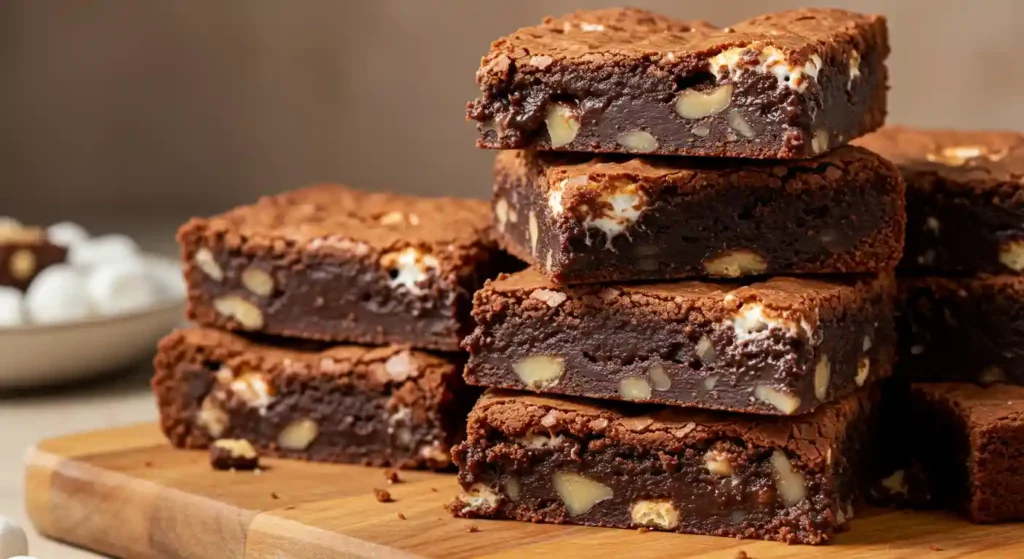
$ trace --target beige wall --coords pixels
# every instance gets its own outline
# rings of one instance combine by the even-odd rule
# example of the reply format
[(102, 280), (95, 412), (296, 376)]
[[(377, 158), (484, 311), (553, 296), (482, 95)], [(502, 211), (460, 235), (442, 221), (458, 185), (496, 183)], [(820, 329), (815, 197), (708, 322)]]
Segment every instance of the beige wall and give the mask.
[[(0, 14), (0, 213), (43, 222), (71, 215), (105, 229), (124, 220), (176, 222), (188, 214), (209, 212), (268, 193), (320, 179), (344, 181), (363, 187), (484, 197), (488, 192), (490, 154), (473, 149), (474, 131), (464, 120), (463, 106), (474, 94), (473, 73), (490, 40), (517, 27), (538, 21), (543, 14), (619, 3), (578, 0), (496, 2), (485, 0), (173, 0), (2, 0)], [(893, 44), (891, 122), (939, 126), (1024, 128), (1024, 64), (1019, 63), (1019, 36), (1024, 24), (1024, 2), (1013, 0), (837, 0), (827, 4), (888, 14)], [(632, 4), (683, 17), (725, 24), (749, 15), (808, 3), (782, 0), (654, 1), (632, 0)]]

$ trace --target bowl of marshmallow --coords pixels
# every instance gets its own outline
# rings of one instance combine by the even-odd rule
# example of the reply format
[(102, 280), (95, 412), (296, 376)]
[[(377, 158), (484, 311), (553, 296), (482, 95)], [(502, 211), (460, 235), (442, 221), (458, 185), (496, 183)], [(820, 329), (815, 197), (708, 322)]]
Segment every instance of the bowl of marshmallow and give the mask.
[(0, 218), (0, 355), (4, 356), (0, 370), (0, 390), (46, 385), (119, 371), (152, 355), (157, 341), (182, 321), (185, 292), (180, 266), (176, 260), (143, 252), (129, 236), (117, 234), (91, 236), (82, 226), (69, 222), (57, 223), (47, 228), (26, 226), (11, 218)]

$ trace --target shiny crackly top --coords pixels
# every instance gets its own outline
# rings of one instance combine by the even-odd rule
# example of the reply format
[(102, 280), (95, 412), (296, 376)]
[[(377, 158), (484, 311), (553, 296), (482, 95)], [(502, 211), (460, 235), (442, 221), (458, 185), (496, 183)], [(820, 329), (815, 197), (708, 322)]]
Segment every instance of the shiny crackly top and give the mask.
[(966, 131), (912, 128), (899, 126), (887, 126), (879, 131), (854, 141), (855, 143), (876, 152), (890, 160), (899, 167), (908, 181), (908, 188), (919, 186), (914, 179), (919, 176), (928, 175), (940, 176), (950, 182), (947, 186), (980, 191), (1016, 183), (1020, 187), (1024, 187), (1024, 135), (1015, 132), (993, 131)]
[(929, 399), (941, 401), (969, 420), (975, 427), (982, 427), (993, 422), (1002, 421), (1024, 422), (1024, 387), (1004, 384), (997, 384), (990, 386), (981, 386), (970, 383), (921, 383), (913, 385), (913, 390), (926, 395)]
[[(478, 77), (479, 81), (488, 81), (488, 74), (502, 74), (510, 62), (515, 62), (517, 67), (546, 66), (553, 62), (575, 59), (586, 61), (612, 60), (642, 57), (672, 62), (689, 60), (705, 66), (709, 57), (733, 47), (774, 48), (784, 52), (791, 64), (801, 65), (813, 55), (824, 56), (822, 48), (842, 44), (856, 43), (867, 27), (884, 18), (876, 15), (864, 15), (842, 10), (811, 8), (787, 11), (755, 17), (726, 28), (719, 28), (703, 21), (679, 21), (644, 10), (628, 7), (577, 12), (559, 17), (548, 17), (540, 25), (523, 28), (494, 42), (489, 54), (483, 59)], [(536, 56), (545, 57), (539, 61), (530, 59)]]

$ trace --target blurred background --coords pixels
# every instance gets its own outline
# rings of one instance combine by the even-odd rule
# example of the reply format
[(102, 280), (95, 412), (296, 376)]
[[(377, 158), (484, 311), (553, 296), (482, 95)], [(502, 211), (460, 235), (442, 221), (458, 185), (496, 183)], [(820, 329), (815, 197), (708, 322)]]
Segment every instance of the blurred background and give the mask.
[[(97, 232), (119, 230), (137, 234), (145, 243), (169, 244), (171, 231), (189, 215), (212, 213), (256, 197), (318, 180), (343, 181), (362, 188), (484, 197), (489, 193), (491, 153), (474, 150), (475, 129), (464, 120), (464, 104), (475, 96), (474, 71), (492, 39), (553, 13), (619, 4), (614, 1), (346, 0), (177, 0), (170, 2), (47, 0), (2, 0), (0, 8), (0, 213), (39, 223), (75, 218)], [(1024, 66), (1018, 61), (1020, 28), (1024, 27), (1024, 3), (1014, 0), (837, 0), (822, 4), (888, 15), (892, 40), (890, 122), (937, 126), (1024, 129)], [(717, 1), (635, 0), (631, 4), (687, 19), (705, 19), (720, 25), (758, 14), (817, 2), (750, 0)]]

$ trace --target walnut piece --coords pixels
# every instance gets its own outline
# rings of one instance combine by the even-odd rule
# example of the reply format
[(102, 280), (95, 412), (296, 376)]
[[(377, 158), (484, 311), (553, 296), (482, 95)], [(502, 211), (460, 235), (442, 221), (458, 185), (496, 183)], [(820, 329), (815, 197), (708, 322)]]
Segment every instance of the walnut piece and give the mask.
[(638, 153), (649, 153), (657, 149), (658, 143), (655, 137), (649, 132), (638, 130), (621, 133), (617, 138), (617, 143), (630, 151)]
[(241, 400), (246, 403), (249, 407), (258, 409), (261, 415), (265, 414), (267, 409), (273, 401), (274, 392), (273, 388), (260, 373), (254, 372), (245, 372), (230, 381), (229, 386), (232, 392)]
[(196, 416), (196, 424), (206, 430), (212, 438), (219, 438), (226, 430), (229, 424), (229, 417), (227, 413), (217, 405), (213, 398), (209, 396), (204, 399)]
[(563, 303), (567, 299), (567, 295), (565, 293), (558, 291), (546, 289), (535, 289), (530, 295), (530, 299), (535, 299), (544, 303), (553, 308), (557, 307)]
[(685, 119), (698, 119), (716, 114), (726, 109), (731, 102), (733, 91), (733, 85), (728, 84), (716, 88), (708, 92), (704, 92), (688, 89), (681, 92), (677, 97), (675, 108), (678, 115)]
[(678, 526), (680, 518), (679, 512), (669, 499), (660, 499), (658, 500), (640, 500), (634, 503), (631, 509), (631, 519), (634, 526), (643, 526), (654, 527), (666, 530), (670, 530), (674, 529)]
[(194, 263), (209, 277), (214, 280), (219, 282), (223, 280), (224, 276), (223, 270), (216, 261), (211, 251), (204, 247), (197, 250), (193, 258)]
[(521, 359), (513, 364), (513, 369), (517, 375), (528, 388), (538, 390), (549, 388), (556, 385), (564, 374), (565, 370), (564, 359), (555, 356), (537, 355)]
[(813, 154), (820, 154), (826, 152), (829, 147), (829, 134), (827, 130), (820, 129), (814, 133), (811, 142), (811, 146)]
[(814, 389), (816, 398), (820, 401), (825, 401), (828, 391), (831, 375), (831, 367), (829, 359), (827, 355), (823, 354), (818, 359), (815, 370), (814, 383)]
[(16, 280), (23, 281), (29, 279), (37, 271), (37, 260), (35, 255), (30, 249), (18, 249), (10, 256), (9, 263), (9, 270), (12, 277)]
[(550, 139), (551, 148), (559, 148), (570, 144), (575, 138), (579, 130), (580, 126), (579, 118), (574, 109), (566, 103), (553, 103), (547, 109), (545, 121)]
[(259, 466), (259, 455), (251, 443), (245, 439), (218, 439), (211, 445), (210, 452), (211, 465), (216, 469), (222, 470), (233, 469), (253, 470)]
[(1000, 244), (998, 257), (1000, 262), (1007, 267), (1016, 272), (1024, 271), (1024, 239), (1014, 239), (1005, 241)]
[(278, 446), (283, 449), (295, 451), (301, 451), (307, 449), (318, 436), (318, 426), (312, 419), (304, 418), (292, 422), (283, 429), (278, 436), (277, 441)]
[(855, 378), (855, 382), (858, 387), (863, 386), (867, 379), (870, 373), (870, 358), (867, 356), (862, 356), (858, 363), (858, 367), (857, 374)]
[(750, 139), (756, 137), (756, 132), (743, 116), (738, 110), (732, 110), (728, 116), (728, 121), (730, 128), (746, 138)]
[(598, 482), (573, 472), (563, 471), (554, 472), (552, 483), (555, 490), (571, 515), (575, 516), (586, 513), (598, 503), (613, 497), (613, 491), (608, 487)]
[(466, 505), (462, 510), (478, 510), (495, 509), (503, 497), (486, 485), (479, 483), (474, 483), (457, 498)]
[(504, 484), (505, 492), (509, 499), (515, 502), (519, 500), (521, 492), (521, 487), (516, 477), (510, 477), (505, 480)]
[(528, 227), (529, 239), (531, 243), (531, 254), (537, 254), (537, 247), (539, 239), (539, 224), (535, 213), (531, 210), (528, 215)]
[(794, 414), (802, 402), (799, 397), (778, 390), (768, 385), (759, 383), (755, 386), (754, 395), (756, 398), (765, 402), (773, 406), (784, 414), (789, 415)]
[(497, 226), (500, 232), (505, 232), (506, 225), (509, 220), (509, 205), (506, 199), (499, 196), (494, 205), (494, 213)]
[(752, 251), (744, 249), (737, 249), (703, 261), (704, 270), (711, 276), (724, 277), (739, 277), (744, 275), (761, 274), (767, 270), (767, 262), (758, 254)]
[(409, 378), (417, 375), (418, 369), (410, 351), (404, 350), (388, 358), (384, 364), (384, 370), (389, 380), (396, 382), (403, 382)]
[(621, 379), (619, 383), (619, 394), (623, 399), (637, 401), (646, 400), (650, 399), (652, 392), (651, 386), (645, 378), (636, 376), (629, 376)]
[(648, 369), (648, 376), (651, 386), (658, 391), (666, 391), (671, 387), (672, 383), (671, 379), (667, 374), (664, 368), (661, 364), (655, 364)]
[(224, 316), (235, 319), (245, 330), (258, 330), (262, 328), (264, 324), (262, 312), (255, 305), (240, 297), (236, 296), (228, 296), (214, 299), (213, 304), (215, 311)]
[(717, 356), (711, 341), (708, 336), (702, 336), (696, 346), (696, 353), (701, 362), (707, 365), (712, 363), (716, 360)]
[(720, 477), (729, 477), (733, 475), (734, 471), (730, 461), (726, 455), (722, 452), (717, 450), (711, 449), (706, 452), (704, 458), (706, 467), (711, 474)]
[(796, 504), (806, 497), (807, 491), (804, 476), (799, 472), (794, 470), (790, 461), (782, 450), (776, 449), (770, 458), (776, 487), (784, 505), (788, 507)]
[(273, 292), (276, 284), (270, 274), (263, 270), (249, 267), (241, 273), (241, 283), (247, 290), (256, 295), (262, 297), (269, 297)]

